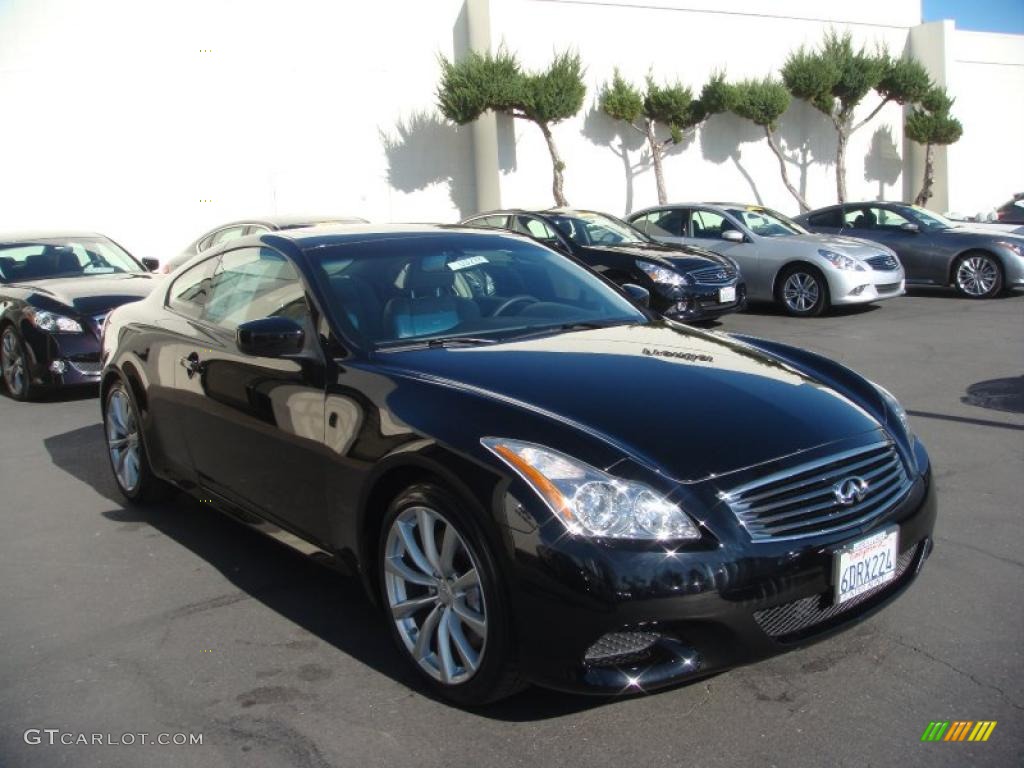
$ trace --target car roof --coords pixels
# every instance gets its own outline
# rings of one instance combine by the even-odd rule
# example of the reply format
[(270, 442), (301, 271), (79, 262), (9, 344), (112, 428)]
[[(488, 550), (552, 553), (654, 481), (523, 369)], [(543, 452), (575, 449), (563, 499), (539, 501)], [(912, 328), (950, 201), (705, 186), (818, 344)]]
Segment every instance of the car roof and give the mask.
[(484, 230), (470, 226), (439, 224), (410, 224), (380, 224), (328, 225), (263, 233), (255, 237), (270, 241), (276, 238), (288, 240), (303, 250), (338, 244), (364, 242), (368, 240), (395, 239), (428, 235), (437, 235), (464, 234), (478, 236), (484, 234), (499, 237), (513, 237), (517, 238), (521, 236), (499, 230)]
[(67, 238), (67, 239), (87, 237), (110, 239), (99, 233), (91, 231), (61, 230), (30, 230), (20, 232), (0, 233), (0, 243), (27, 242)]
[(262, 224), (276, 229), (323, 223), (367, 223), (365, 219), (353, 216), (325, 215), (315, 215), (309, 216), (292, 214), (284, 215), (258, 216), (226, 222), (215, 227), (213, 231), (233, 226), (252, 224)]
[(588, 209), (565, 207), (552, 207), (540, 209), (514, 208), (500, 209), (484, 211), (467, 218), (467, 220), (475, 219), (487, 216), (498, 215), (526, 214), (531, 215), (562, 215), (585, 214), (592, 214), (608, 216), (614, 216), (605, 212)]

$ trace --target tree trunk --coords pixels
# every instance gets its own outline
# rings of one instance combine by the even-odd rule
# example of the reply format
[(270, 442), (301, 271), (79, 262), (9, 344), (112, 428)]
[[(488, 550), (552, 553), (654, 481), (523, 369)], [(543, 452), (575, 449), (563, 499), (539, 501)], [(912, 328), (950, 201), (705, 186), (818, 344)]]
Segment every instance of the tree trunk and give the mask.
[(549, 125), (545, 123), (539, 122), (537, 123), (543, 134), (551, 157), (553, 172), (552, 190), (556, 207), (564, 207), (568, 206), (568, 202), (565, 197), (564, 192), (564, 180), (563, 173), (565, 165), (561, 158), (551, 132)]
[(842, 203), (846, 202), (846, 153), (847, 143), (849, 136), (846, 124), (837, 126), (838, 133), (837, 140), (836, 169), (837, 194), (838, 202)]
[(668, 202), (663, 167), (663, 149), (657, 138), (655, 130), (655, 123), (651, 120), (646, 120), (646, 133), (650, 148), (653, 167), (654, 168), (657, 190), (658, 201), (660, 205), (664, 205)]
[(785, 186), (798, 203), (800, 208), (801, 213), (809, 211), (810, 207), (799, 191), (791, 182), (788, 174), (787, 161), (780, 148), (771, 129), (767, 126), (763, 126), (770, 147), (777, 157), (779, 162), (781, 174)]
[(932, 143), (927, 143), (926, 148), (924, 174), (922, 187), (915, 200), (916, 205), (924, 207), (932, 195), (932, 190), (934, 182), (934, 164), (935, 148)]

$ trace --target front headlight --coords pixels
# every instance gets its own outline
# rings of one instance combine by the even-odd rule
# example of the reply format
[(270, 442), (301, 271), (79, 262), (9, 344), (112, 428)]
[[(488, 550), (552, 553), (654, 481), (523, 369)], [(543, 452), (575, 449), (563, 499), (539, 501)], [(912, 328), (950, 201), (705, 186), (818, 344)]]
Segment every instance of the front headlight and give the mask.
[(996, 245), (1003, 247), (1013, 252), (1019, 257), (1024, 257), (1024, 247), (1023, 245), (1007, 241), (996, 241)]
[(646, 485), (612, 476), (596, 468), (551, 449), (536, 444), (501, 438), (482, 438), (481, 443), (514, 470), (541, 497), (567, 530), (574, 534), (623, 539), (667, 540), (672, 539), (699, 539), (701, 535), (697, 527), (677, 505)]
[(53, 333), (82, 333), (83, 329), (79, 322), (69, 317), (41, 309), (29, 308), (25, 313), (25, 317), (34, 325), (41, 330)]
[(891, 411), (895, 413), (909, 441), (913, 444), (914, 436), (909, 420), (908, 414), (894, 395), (885, 388), (874, 382), (870, 382), (879, 393)]
[(670, 269), (650, 262), (642, 261), (637, 261), (637, 266), (654, 282), (659, 285), (675, 289), (692, 283), (691, 279), (687, 275), (681, 274)]
[(845, 270), (862, 271), (866, 271), (866, 267), (863, 263), (856, 259), (847, 255), (841, 254), (825, 249), (819, 249), (818, 254), (827, 260), (838, 269)]

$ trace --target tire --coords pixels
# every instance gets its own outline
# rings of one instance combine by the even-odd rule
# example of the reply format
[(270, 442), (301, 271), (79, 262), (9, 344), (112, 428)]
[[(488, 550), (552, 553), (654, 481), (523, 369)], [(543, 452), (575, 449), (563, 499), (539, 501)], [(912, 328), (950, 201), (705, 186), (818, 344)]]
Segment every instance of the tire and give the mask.
[(1004, 279), (1001, 265), (996, 257), (984, 252), (976, 251), (964, 254), (957, 259), (953, 267), (953, 286), (962, 297), (974, 299), (983, 299), (995, 297), (1003, 291)]
[(513, 649), (508, 600), (500, 586), (495, 562), (478, 523), (452, 494), (435, 484), (421, 483), (407, 488), (391, 502), (382, 523), (378, 549), (378, 582), (389, 628), (402, 655), (407, 658), (433, 693), (461, 706), (479, 706), (511, 695), (524, 686), (513, 662)]
[(24, 344), (17, 331), (12, 325), (7, 325), (0, 336), (0, 370), (6, 389), (12, 398), (19, 401), (33, 400), (39, 393), (38, 387), (32, 383), (27, 354)]
[(822, 315), (830, 306), (829, 286), (823, 274), (816, 268), (809, 265), (795, 264), (786, 267), (781, 271), (777, 280), (775, 294), (776, 300), (789, 315), (796, 317), (813, 317)]
[(130, 502), (136, 504), (150, 503), (167, 498), (170, 494), (170, 486), (154, 475), (150, 464), (141, 431), (141, 425), (136, 404), (130, 389), (122, 380), (117, 380), (104, 395), (103, 419), (104, 435), (113, 476), (120, 492)]

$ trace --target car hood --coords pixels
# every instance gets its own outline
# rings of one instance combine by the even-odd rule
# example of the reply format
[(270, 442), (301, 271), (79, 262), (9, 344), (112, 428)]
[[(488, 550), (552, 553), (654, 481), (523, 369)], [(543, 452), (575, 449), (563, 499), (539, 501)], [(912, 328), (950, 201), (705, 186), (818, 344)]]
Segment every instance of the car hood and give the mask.
[(11, 286), (31, 295), (40, 306), (49, 303), (56, 303), (85, 315), (95, 314), (146, 297), (158, 282), (155, 278), (147, 274), (112, 274), (103, 275), (45, 279)]
[(799, 235), (791, 235), (769, 238), (771, 242), (789, 243), (806, 246), (810, 244), (845, 255), (862, 258), (876, 256), (880, 253), (894, 253), (890, 248), (880, 243), (867, 239), (838, 235), (812, 233)]
[(879, 422), (847, 396), (774, 357), (740, 341), (667, 323), (579, 331), (484, 346), (380, 353), (378, 360), (393, 372), (494, 400), (496, 407), (520, 408), (606, 441), (635, 460), (681, 482), (691, 482), (742, 469), (878, 429)]
[(702, 248), (682, 245), (658, 244), (635, 244), (618, 246), (603, 246), (593, 245), (580, 248), (584, 254), (589, 253), (595, 254), (606, 253), (620, 254), (626, 253), (632, 256), (664, 263), (678, 270), (700, 269), (715, 266), (733, 266), (730, 261), (715, 253)]

